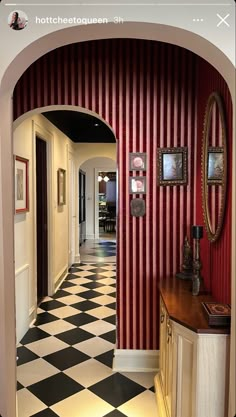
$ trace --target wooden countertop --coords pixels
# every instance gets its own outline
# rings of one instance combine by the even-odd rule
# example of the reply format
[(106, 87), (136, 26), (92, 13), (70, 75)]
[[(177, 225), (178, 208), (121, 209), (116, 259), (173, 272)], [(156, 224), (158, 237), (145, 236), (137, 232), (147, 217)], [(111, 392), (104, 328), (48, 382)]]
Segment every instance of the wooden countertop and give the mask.
[(197, 333), (216, 334), (226, 334), (230, 333), (230, 328), (226, 327), (210, 327), (204, 314), (203, 305), (202, 307), (201, 302), (211, 301), (215, 301), (211, 295), (201, 294), (197, 296), (193, 296), (191, 292), (192, 286), (191, 280), (183, 280), (173, 277), (160, 280), (160, 293), (167, 311), (171, 319)]

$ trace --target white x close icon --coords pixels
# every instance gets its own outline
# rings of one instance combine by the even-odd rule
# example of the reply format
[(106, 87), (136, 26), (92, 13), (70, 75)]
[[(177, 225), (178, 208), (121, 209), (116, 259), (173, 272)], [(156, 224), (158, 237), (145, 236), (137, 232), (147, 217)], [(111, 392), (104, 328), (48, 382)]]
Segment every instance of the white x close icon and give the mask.
[(217, 25), (218, 28), (223, 22), (226, 26), (230, 27), (229, 23), (225, 20), (231, 15), (229, 14), (228, 14), (224, 17), (223, 17), (219, 14), (217, 14), (217, 16), (220, 20), (218, 24)]

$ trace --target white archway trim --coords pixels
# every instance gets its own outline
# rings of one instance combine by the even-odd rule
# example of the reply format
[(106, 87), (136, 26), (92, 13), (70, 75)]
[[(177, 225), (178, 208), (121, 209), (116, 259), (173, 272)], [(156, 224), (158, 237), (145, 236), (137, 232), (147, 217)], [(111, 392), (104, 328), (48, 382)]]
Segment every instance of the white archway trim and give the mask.
[(25, 70), (37, 59), (48, 52), (54, 49), (68, 44), (92, 40), (118, 38), (134, 38), (160, 41), (177, 45), (190, 50), (203, 58), (217, 69), (225, 79), (233, 96), (234, 95), (235, 75), (235, 67), (228, 57), (219, 49), (209, 41), (201, 36), (194, 33), (178, 27), (155, 23), (135, 22), (126, 22), (121, 25), (117, 25), (110, 23), (103, 25), (98, 25), (76, 26), (53, 32), (42, 37), (33, 42), (20, 52), (8, 67), (3, 77), (0, 88), (1, 92), (9, 91), (13, 92), (14, 87), (16, 83)]
[(95, 117), (105, 124), (112, 132), (114, 136), (115, 140), (116, 138), (114, 131), (110, 125), (108, 124), (106, 120), (102, 118), (99, 114), (91, 110), (84, 108), (80, 106), (66, 105), (61, 105), (57, 104), (59, 105), (53, 105), (36, 108), (30, 111), (25, 113), (18, 118), (13, 122), (13, 131), (25, 120), (32, 116), (36, 114), (41, 114), (44, 112), (63, 110), (73, 111), (78, 112), (84, 113), (92, 116)]

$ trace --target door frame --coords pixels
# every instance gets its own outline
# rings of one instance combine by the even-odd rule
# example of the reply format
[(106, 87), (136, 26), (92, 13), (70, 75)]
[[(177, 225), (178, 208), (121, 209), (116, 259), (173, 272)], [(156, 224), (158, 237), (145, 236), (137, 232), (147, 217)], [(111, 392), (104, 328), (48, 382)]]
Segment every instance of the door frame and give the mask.
[[(99, 208), (98, 204), (99, 200), (99, 188), (97, 178), (98, 178), (98, 174), (100, 171), (103, 172), (105, 171), (114, 172), (116, 173), (116, 208), (117, 210), (118, 201), (117, 194), (118, 180), (117, 182), (118, 174), (117, 176), (118, 170), (116, 169), (115, 171), (114, 168), (109, 169), (109, 167), (104, 168), (97, 168), (97, 166), (94, 170), (94, 185), (95, 183), (94, 190), (94, 205), (95, 203), (94, 212), (94, 217), (95, 215), (94, 221), (94, 225), (95, 239), (99, 239)], [(116, 164), (117, 166), (117, 161)]]
[[(76, 166), (72, 151), (70, 150), (67, 144), (67, 152), (68, 158), (67, 156), (68, 166), (67, 170), (68, 172), (68, 191), (67, 200), (69, 205), (68, 210), (68, 268), (76, 261), (76, 225), (78, 215), (76, 209)], [(74, 226), (74, 232), (72, 230)]]
[(44, 128), (40, 127), (35, 121), (32, 121), (32, 131), (33, 169), (33, 187), (34, 209), (33, 215), (34, 217), (33, 242), (34, 242), (34, 276), (36, 277), (34, 285), (36, 303), (35, 312), (35, 318), (37, 313), (36, 308), (37, 310), (37, 220), (36, 189), (36, 136), (46, 142), (47, 156), (47, 202), (48, 224), (48, 281), (47, 290), (49, 296), (54, 294), (55, 287), (53, 270), (54, 249), (53, 246), (54, 224), (53, 207), (55, 203), (55, 197), (53, 179), (52, 173), (54, 172), (54, 162), (52, 157), (53, 153), (53, 143), (54, 139), (53, 134)]

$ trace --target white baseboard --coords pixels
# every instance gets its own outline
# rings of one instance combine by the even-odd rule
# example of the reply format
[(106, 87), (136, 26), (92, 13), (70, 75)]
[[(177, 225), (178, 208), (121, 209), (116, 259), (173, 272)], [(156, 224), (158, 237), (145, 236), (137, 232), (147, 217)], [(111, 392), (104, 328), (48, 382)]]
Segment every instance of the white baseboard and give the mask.
[(93, 234), (89, 234), (87, 235), (86, 236), (86, 240), (88, 240), (95, 239), (95, 235)]
[(30, 322), (29, 327), (31, 327), (33, 325), (36, 320), (37, 314), (37, 307), (33, 306), (32, 306), (29, 311), (29, 324)]
[(56, 292), (60, 286), (61, 284), (64, 280), (68, 272), (68, 265), (65, 265), (61, 271), (57, 275), (54, 282), (55, 282), (55, 286), (54, 293), (56, 293)]
[(118, 349), (114, 349), (113, 367), (113, 371), (120, 372), (157, 372), (159, 368), (159, 350), (134, 350)]
[(76, 254), (78, 255), (75, 255), (75, 263), (80, 263), (81, 261), (81, 259), (80, 254)]

